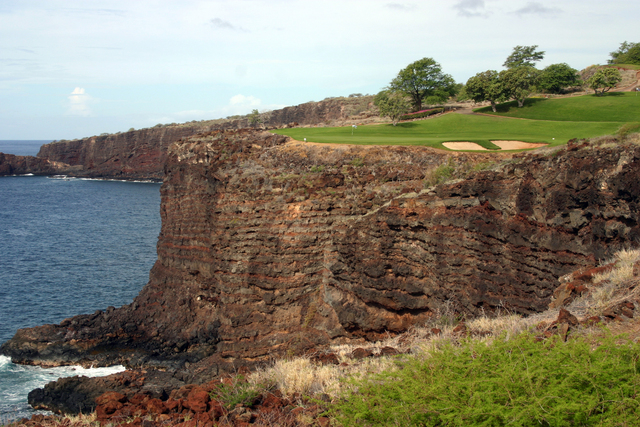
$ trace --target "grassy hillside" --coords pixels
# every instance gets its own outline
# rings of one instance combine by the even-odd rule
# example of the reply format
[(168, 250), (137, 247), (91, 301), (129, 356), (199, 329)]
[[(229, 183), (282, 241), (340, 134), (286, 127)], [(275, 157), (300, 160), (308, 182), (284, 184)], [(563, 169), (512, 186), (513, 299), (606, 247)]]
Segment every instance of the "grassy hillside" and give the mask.
[(518, 108), (516, 101), (500, 104), (497, 108), (497, 113), (493, 113), (490, 107), (486, 107), (475, 110), (477, 112), (515, 118), (524, 118), (534, 120), (569, 121), (588, 122), (635, 122), (640, 121), (640, 97), (632, 92), (616, 92), (603, 96), (587, 95), (578, 97), (554, 99), (536, 98), (526, 99), (524, 108)]
[(284, 134), (298, 140), (306, 138), (308, 142), (368, 145), (417, 145), (444, 148), (441, 143), (451, 141), (466, 141), (475, 142), (487, 148), (497, 148), (489, 141), (494, 140), (518, 140), (528, 142), (542, 142), (554, 145), (560, 145), (573, 138), (585, 138), (614, 133), (622, 124), (614, 122), (600, 122), (578, 123), (562, 121), (513, 120), (508, 118), (467, 115), (451, 113), (433, 119), (401, 123), (396, 126), (389, 124), (359, 126), (356, 130), (349, 127), (299, 128), (277, 130), (273, 133)]
[[(492, 117), (481, 115), (465, 115), (452, 113), (428, 120), (401, 123), (394, 127), (390, 124), (360, 126), (356, 129), (348, 127), (298, 128), (274, 131), (274, 133), (284, 134), (298, 140), (306, 138), (307, 142), (367, 145), (417, 145), (443, 148), (442, 142), (466, 141), (475, 142), (488, 149), (498, 149), (490, 140), (513, 140), (548, 143), (552, 146), (563, 144), (573, 138), (588, 138), (615, 133), (624, 123), (640, 121), (640, 97), (632, 93), (613, 93), (606, 96), (586, 96), (558, 99), (527, 99), (524, 108), (517, 108), (515, 102), (510, 102), (499, 105), (497, 114)], [(492, 110), (488, 107), (476, 111), (489, 114)], [(514, 117), (528, 120), (513, 120)]]

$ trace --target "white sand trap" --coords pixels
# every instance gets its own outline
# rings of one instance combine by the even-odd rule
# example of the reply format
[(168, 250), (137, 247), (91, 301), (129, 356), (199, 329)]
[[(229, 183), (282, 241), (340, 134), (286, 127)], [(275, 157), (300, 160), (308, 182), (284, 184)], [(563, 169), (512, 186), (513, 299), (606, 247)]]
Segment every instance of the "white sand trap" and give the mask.
[(513, 150), (535, 148), (542, 147), (548, 145), (543, 143), (529, 143), (520, 141), (500, 140), (490, 141), (504, 150)]
[[(500, 140), (490, 141), (504, 150), (509, 150), (528, 149), (541, 147), (548, 145), (541, 143), (529, 143), (521, 141)], [(470, 142), (446, 142), (442, 145), (452, 150), (463, 150), (488, 151), (488, 150), (476, 143)]]
[(449, 149), (454, 150), (470, 150), (487, 151), (487, 149), (483, 147), (476, 143), (470, 142), (445, 142), (441, 144)]

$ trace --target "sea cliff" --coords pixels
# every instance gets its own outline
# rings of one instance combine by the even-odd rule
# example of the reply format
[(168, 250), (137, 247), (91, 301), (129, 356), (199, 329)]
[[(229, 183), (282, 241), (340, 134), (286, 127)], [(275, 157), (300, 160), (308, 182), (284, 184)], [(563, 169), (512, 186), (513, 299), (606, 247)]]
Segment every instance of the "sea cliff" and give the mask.
[[(249, 129), (212, 131), (180, 140), (168, 147), (161, 197), (162, 228), (158, 243), (158, 259), (150, 274), (150, 281), (131, 304), (65, 320), (60, 324), (21, 330), (0, 349), (17, 363), (104, 365), (122, 363), (131, 368), (160, 368), (177, 381), (203, 383), (223, 372), (263, 363), (276, 356), (302, 354), (331, 343), (370, 340), (401, 332), (428, 319), (445, 306), (467, 317), (504, 308), (524, 314), (545, 310), (561, 276), (590, 265), (640, 238), (638, 211), (640, 147), (596, 145), (573, 142), (565, 149), (537, 154), (461, 154), (420, 147), (365, 147), (295, 143), (284, 136)], [(438, 168), (445, 164), (460, 178), (433, 186)], [(65, 389), (53, 384), (35, 397), (50, 402)]]
[[(163, 177), (163, 169), (167, 156), (169, 146), (179, 139), (214, 130), (227, 130), (251, 127), (249, 116), (238, 116), (233, 118), (180, 124), (159, 125), (149, 128), (72, 140), (63, 140), (43, 145), (38, 153), (37, 158), (73, 166), (72, 170), (66, 169), (71, 175), (84, 177), (135, 180), (152, 180), (161, 181)], [(317, 125), (321, 123), (329, 123), (340, 124), (350, 120), (359, 123), (378, 117), (370, 110), (375, 110), (371, 95), (353, 98), (332, 98), (318, 102), (312, 102), (263, 113), (255, 118), (254, 128), (271, 129), (297, 125)], [(43, 162), (33, 159), (32, 163)]]

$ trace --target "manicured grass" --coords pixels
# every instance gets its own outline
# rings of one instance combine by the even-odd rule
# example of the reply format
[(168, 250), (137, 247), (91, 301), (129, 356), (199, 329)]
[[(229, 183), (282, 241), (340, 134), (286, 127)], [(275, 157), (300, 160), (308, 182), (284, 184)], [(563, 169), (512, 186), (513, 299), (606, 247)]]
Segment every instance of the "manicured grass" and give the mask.
[(473, 111), (481, 113), (494, 114), (499, 116), (540, 120), (590, 122), (640, 122), (640, 96), (633, 92), (614, 92), (601, 96), (589, 95), (567, 98), (548, 99), (542, 98), (530, 98), (526, 100), (523, 108), (518, 108), (515, 101), (498, 105), (497, 113), (493, 113), (490, 107), (481, 108)]
[(511, 340), (497, 339), (490, 345), (477, 340), (469, 340), (458, 347), (448, 344), (424, 359), (418, 358), (398, 359), (399, 369), (352, 380), (354, 388), (335, 404), (333, 411), (340, 425), (349, 426), (473, 426), (637, 426), (640, 415), (640, 401), (637, 394), (640, 389), (640, 345), (630, 340), (616, 343), (616, 338), (609, 335), (600, 346), (594, 349), (592, 343), (580, 338), (572, 339), (565, 343), (557, 338), (538, 343), (531, 334), (525, 333)]
[(527, 142), (541, 142), (553, 145), (561, 145), (573, 138), (586, 138), (614, 133), (623, 124), (608, 122), (587, 122), (515, 120), (509, 118), (468, 115), (451, 113), (432, 119), (402, 123), (394, 127), (391, 124), (360, 126), (352, 131), (352, 127), (302, 128), (283, 129), (272, 132), (289, 136), (300, 141), (306, 138), (308, 142), (368, 145), (416, 145), (443, 148), (442, 142), (463, 141), (475, 142), (487, 148), (496, 149), (490, 140), (517, 140)]

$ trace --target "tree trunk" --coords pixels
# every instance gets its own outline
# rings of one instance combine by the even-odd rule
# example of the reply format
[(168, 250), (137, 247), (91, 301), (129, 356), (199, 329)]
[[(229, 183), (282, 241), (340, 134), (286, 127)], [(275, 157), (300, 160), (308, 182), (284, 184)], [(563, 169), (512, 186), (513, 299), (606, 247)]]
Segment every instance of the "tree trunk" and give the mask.
[(524, 103), (526, 98), (521, 98), (523, 99), (517, 99), (518, 107), (521, 108), (523, 107)]
[(490, 101), (492, 110), (495, 114), (497, 111), (496, 105), (495, 101), (492, 100)]

